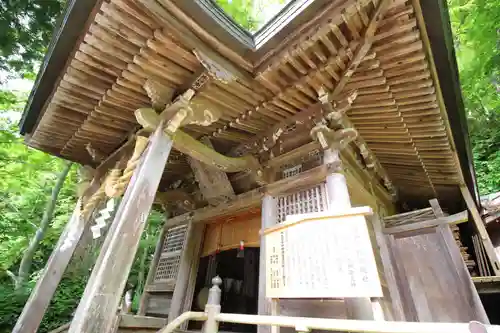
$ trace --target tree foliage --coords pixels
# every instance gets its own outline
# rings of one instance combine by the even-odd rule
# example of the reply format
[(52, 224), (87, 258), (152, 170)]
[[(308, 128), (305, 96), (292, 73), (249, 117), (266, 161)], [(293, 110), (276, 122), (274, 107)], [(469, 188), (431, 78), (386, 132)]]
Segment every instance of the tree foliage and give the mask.
[(56, 22), (62, 11), (65, 1), (63, 0), (2, 0), (0, 3), (0, 70), (7, 70), (19, 73), (33, 72), (35, 66), (43, 57), (47, 50)]
[(500, 190), (500, 65), (500, 2), (488, 0), (449, 0), (449, 8), (460, 75), (462, 90), (469, 123), (469, 129), (473, 150), (475, 166), (480, 192), (484, 194)]
[(283, 0), (216, 0), (216, 3), (237, 23), (248, 31), (254, 33), (260, 29), (263, 25), (281, 9), (284, 4), (291, 0)]
[[(25, 146), (18, 134), (17, 122), (27, 96), (16, 92), (0, 91), (0, 304), (0, 332), (10, 332), (49, 256), (76, 203), (75, 190), (77, 175), (74, 167), (70, 172), (60, 192), (55, 210), (46, 232), (34, 254), (29, 276), (20, 289), (16, 291), (10, 273), (18, 271), (24, 253), (43, 219), (44, 208), (58, 175), (66, 164), (62, 160)], [(484, 193), (500, 190), (500, 54), (499, 50), (500, 22), (500, 0), (448, 0), (458, 60), (465, 105), (467, 112), (477, 175), (480, 190)], [(65, 0), (0, 0), (0, 70), (8, 70), (14, 76), (19, 76), (31, 71), (44, 58), (57, 18), (62, 11)], [(50, 306), (39, 331), (47, 332), (69, 321), (83, 291), (92, 265), (73, 262), (71, 268), (65, 275)], [(288, 0), (215, 0), (235, 21), (250, 32), (255, 32), (271, 15), (271, 6), (284, 3)], [(164, 214), (152, 213), (143, 236), (129, 279), (129, 285), (136, 288), (134, 303), (136, 308), (143, 289), (145, 277), (163, 219)], [(89, 257), (94, 260), (98, 254), (98, 247), (90, 247)]]

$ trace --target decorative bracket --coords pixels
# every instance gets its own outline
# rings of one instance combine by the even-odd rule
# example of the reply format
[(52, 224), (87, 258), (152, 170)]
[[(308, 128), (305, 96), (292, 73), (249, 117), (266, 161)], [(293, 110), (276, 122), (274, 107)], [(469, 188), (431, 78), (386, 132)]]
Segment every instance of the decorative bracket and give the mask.
[(323, 149), (334, 149), (341, 150), (345, 148), (348, 144), (356, 139), (358, 135), (357, 131), (355, 129), (351, 128), (337, 130), (333, 130), (324, 124), (318, 124), (312, 129), (310, 133), (313, 138), (318, 141)]
[(105, 159), (106, 155), (100, 151), (92, 147), (92, 144), (89, 142), (85, 147), (87, 151), (91, 157), (94, 162), (99, 163), (100, 163)]
[[(189, 135), (178, 129), (174, 132), (167, 126), (164, 131), (168, 135), (173, 136), (173, 145), (175, 149), (189, 156), (206, 164), (211, 165), (225, 172), (236, 172), (250, 170), (255, 172), (257, 182), (264, 183), (264, 177), (262, 169), (257, 159), (251, 155), (236, 158), (225, 156), (210, 148)], [(143, 108), (135, 111), (136, 119), (147, 131), (154, 131), (159, 125), (161, 121), (160, 116), (153, 109), (147, 108)], [(181, 123), (187, 122), (193, 124), (197, 124), (210, 123), (213, 119), (213, 115), (208, 110), (200, 117), (183, 117)], [(196, 112), (193, 114), (201, 114)]]
[[(352, 105), (357, 96), (357, 92), (353, 91), (347, 94), (346, 97), (337, 102), (333, 101), (335, 95), (322, 88), (318, 92), (320, 102), (326, 118), (330, 123), (330, 125), (339, 128), (345, 128), (339, 131), (347, 130), (357, 132), (346, 114)], [(379, 173), (387, 189), (395, 194), (394, 186), (374, 155), (368, 147), (364, 140), (360, 136), (344, 133), (349, 139), (348, 143), (353, 141), (358, 148), (365, 164), (370, 169), (372, 169)], [(334, 140), (338, 139), (328, 131), (332, 131), (328, 126), (321, 124), (311, 130), (311, 135), (318, 140), (323, 148), (328, 145), (326, 139)], [(345, 147), (345, 143), (340, 143), (340, 149)]]
[(163, 110), (171, 101), (175, 90), (174, 88), (160, 83), (151, 79), (147, 79), (143, 86), (143, 87), (147, 93), (148, 97), (151, 99), (153, 108), (159, 111)]

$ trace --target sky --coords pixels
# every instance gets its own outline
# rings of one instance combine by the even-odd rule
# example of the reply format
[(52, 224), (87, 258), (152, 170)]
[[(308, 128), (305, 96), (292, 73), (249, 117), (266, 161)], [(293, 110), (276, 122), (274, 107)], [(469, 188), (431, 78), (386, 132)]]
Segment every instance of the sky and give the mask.
[[(33, 81), (32, 80), (24, 79), (9, 79), (0, 85), (0, 89), (4, 90), (17, 91), (26, 92), (30, 91), (33, 85)], [(2, 77), (2, 73), (0, 73), (0, 82), (3, 82), (4, 80)]]
[[(4, 82), (0, 86), (0, 90), (5, 90), (23, 92), (28, 92), (32, 89), (34, 81), (25, 79), (13, 79), (9, 78), (4, 72), (0, 72), (0, 82)], [(22, 113), (18, 111), (4, 110), (3, 109), (2, 116), (7, 118), (13, 123), (19, 123)]]

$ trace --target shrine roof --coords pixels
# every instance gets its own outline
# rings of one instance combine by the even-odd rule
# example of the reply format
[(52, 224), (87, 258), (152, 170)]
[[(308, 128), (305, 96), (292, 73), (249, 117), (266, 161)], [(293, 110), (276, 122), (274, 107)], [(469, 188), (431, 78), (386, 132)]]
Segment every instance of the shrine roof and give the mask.
[[(357, 91), (357, 97), (347, 115), (392, 182), (403, 194), (428, 198), (456, 194), (458, 185), (464, 182), (473, 190), (475, 182), (448, 16), (445, 1), (423, 0), (392, 0), (378, 25), (370, 48), (352, 75), (346, 72), (361, 46), (366, 45), (364, 35), (381, 0), (293, 1), (288, 8), (294, 9), (266, 25), (259, 39), (248, 39), (230, 21), (213, 12), (207, 1), (125, 0), (70, 1), (61, 26), (55, 33), (21, 121), (21, 132), (30, 146), (85, 165), (96, 165), (86, 148), (88, 144), (105, 155), (111, 155), (138, 127), (134, 115), (136, 109), (150, 106), (151, 102), (144, 88), (145, 80), (154, 80), (172, 88), (175, 96), (182, 93), (206, 74), (206, 65), (212, 61), (229, 72), (233, 79), (226, 83), (208, 77), (193, 99), (216, 108), (221, 112), (221, 118), (210, 126), (187, 125), (183, 130), (197, 139), (205, 135), (212, 139), (216, 148), (224, 152), (238, 150), (290, 117), (309, 110), (318, 104), (318, 93), (321, 89), (334, 90), (344, 76), (350, 76), (342, 92)], [(175, 152), (166, 171), (176, 175), (187, 166), (181, 153)], [(300, 8), (291, 6), (298, 3), (307, 4)]]

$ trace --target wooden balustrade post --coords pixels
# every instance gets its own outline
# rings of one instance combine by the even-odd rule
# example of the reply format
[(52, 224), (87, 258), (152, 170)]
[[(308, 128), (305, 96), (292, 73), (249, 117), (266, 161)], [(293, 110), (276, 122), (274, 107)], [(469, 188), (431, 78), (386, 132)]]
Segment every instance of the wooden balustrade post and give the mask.
[(12, 333), (35, 333), (38, 329), (45, 313), (67, 267), (85, 229), (85, 220), (81, 215), (81, 198), (76, 204), (74, 211), (69, 221), (66, 225), (50, 257), (49, 258), (42, 274), (31, 293), (29, 298), (25, 305), (21, 314), (18, 319)]
[[(324, 164), (337, 164), (337, 172), (330, 173), (326, 178), (326, 189), (328, 201), (328, 206), (330, 210), (341, 210), (351, 208), (351, 204), (345, 175), (341, 172), (342, 164), (338, 150), (330, 149), (324, 151)], [(374, 314), (370, 298), (346, 298), (345, 302), (347, 309), (348, 317), (351, 319), (374, 320)]]
[(216, 318), (221, 311), (221, 307), (220, 303), (221, 299), (221, 290), (219, 286), (222, 284), (222, 280), (218, 275), (211, 280), (213, 285), (209, 290), (208, 301), (205, 307), (205, 312), (207, 316), (207, 319), (204, 324), (202, 333), (218, 333), (219, 323)]
[(116, 213), (99, 256), (74, 317), (69, 330), (70, 333), (86, 333), (95, 332), (106, 333), (111, 331), (115, 322), (120, 301), (139, 243), (150, 210), (172, 146), (172, 139), (164, 133), (162, 124), (160, 124), (150, 139), (148, 146), (142, 156), (139, 167), (135, 171), (133, 176)]

